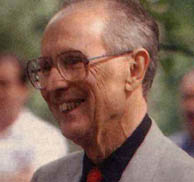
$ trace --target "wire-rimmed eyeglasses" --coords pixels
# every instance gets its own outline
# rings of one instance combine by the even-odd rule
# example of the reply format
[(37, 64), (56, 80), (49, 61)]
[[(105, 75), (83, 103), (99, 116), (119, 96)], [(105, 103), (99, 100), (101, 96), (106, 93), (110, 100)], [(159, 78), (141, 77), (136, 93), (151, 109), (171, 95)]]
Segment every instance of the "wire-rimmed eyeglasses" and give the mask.
[[(56, 61), (56, 67), (58, 70), (60, 74), (66, 81), (73, 82), (85, 79), (87, 76), (89, 68), (89, 63), (90, 61), (102, 58), (109, 57), (114, 57), (122, 55), (126, 53), (131, 53), (132, 51), (133, 50), (129, 50), (121, 53), (110, 55), (103, 55), (95, 57), (89, 58), (87, 58), (82, 52), (73, 50), (71, 51), (64, 52), (57, 56)], [(27, 65), (27, 74), (33, 86), (38, 89), (43, 89), (47, 86), (49, 74), (53, 66), (53, 63), (52, 58), (48, 57), (39, 57), (39, 58), (32, 60), (29, 61)]]

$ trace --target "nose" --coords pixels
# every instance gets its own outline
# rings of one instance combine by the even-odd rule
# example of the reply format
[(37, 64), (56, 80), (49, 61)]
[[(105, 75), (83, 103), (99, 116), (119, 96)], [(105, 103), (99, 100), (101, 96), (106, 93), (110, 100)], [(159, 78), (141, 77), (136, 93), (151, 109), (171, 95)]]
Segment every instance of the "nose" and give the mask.
[(67, 89), (68, 87), (68, 82), (63, 78), (59, 72), (56, 67), (53, 67), (50, 71), (49, 76), (47, 82), (46, 88), (44, 88), (48, 91), (52, 91), (60, 89)]

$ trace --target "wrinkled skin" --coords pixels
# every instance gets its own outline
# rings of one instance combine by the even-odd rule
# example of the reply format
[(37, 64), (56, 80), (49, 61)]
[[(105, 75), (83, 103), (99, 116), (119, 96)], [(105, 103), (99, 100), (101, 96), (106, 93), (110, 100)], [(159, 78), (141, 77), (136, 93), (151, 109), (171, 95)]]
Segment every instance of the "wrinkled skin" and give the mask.
[[(142, 93), (141, 81), (143, 78), (148, 62), (140, 61), (138, 59), (138, 64), (141, 63), (141, 67), (137, 66), (138, 69), (134, 72), (133, 77), (140, 71), (143, 73), (137, 78), (140, 79), (133, 89), (125, 89), (134, 87), (126, 87), (130, 80), (138, 80), (136, 79), (131, 79), (130, 64), (132, 60), (132, 56), (130, 55), (112, 58), (107, 57), (103, 59), (103, 63), (97, 60), (91, 62), (87, 77), (81, 81), (72, 83), (64, 80), (56, 68), (56, 57), (62, 52), (70, 50), (79, 50), (89, 58), (106, 54), (104, 45), (101, 39), (104, 26), (104, 19), (101, 17), (106, 17), (101, 8), (91, 9), (86, 10), (81, 8), (69, 9), (68, 8), (63, 11), (59, 12), (50, 22), (45, 31), (42, 43), (42, 56), (47, 56), (52, 57), (54, 65), (49, 74), (47, 86), (42, 90), (42, 94), (48, 105), (58, 122), (63, 134), (67, 137), (83, 147), (89, 156), (96, 162), (106, 157), (116, 148), (121, 145), (124, 141), (132, 132), (141, 120), (146, 111), (146, 105)], [(84, 101), (80, 106), (69, 112), (65, 113), (60, 111), (60, 105), (69, 101), (75, 101), (78, 99), (84, 99)], [(137, 111), (142, 109), (142, 112), (134, 112), (135, 106)], [(133, 93), (133, 97), (129, 96)], [(134, 117), (138, 121), (136, 123)], [(144, 51), (146, 55), (148, 54)], [(129, 97), (131, 98), (129, 102)]]

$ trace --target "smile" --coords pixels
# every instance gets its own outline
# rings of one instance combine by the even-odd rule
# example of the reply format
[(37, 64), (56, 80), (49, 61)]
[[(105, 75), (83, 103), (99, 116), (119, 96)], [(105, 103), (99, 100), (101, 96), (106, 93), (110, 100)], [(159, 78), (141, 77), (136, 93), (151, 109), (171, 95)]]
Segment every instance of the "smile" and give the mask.
[(60, 105), (59, 108), (60, 112), (64, 112), (65, 113), (69, 112), (73, 110), (79, 106), (86, 100), (84, 99), (76, 99), (78, 100), (70, 101), (66, 102)]

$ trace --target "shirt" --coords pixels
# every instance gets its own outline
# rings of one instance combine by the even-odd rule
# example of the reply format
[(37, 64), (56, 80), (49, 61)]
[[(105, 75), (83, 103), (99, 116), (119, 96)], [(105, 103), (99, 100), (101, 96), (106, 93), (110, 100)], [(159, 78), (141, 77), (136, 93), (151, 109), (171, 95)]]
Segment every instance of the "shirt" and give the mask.
[(34, 115), (27, 109), (23, 109), (14, 123), (11, 125), (3, 136), (0, 135), (0, 180), (2, 175), (7, 174), (12, 174), (16, 172), (20, 171), (27, 167), (31, 166), (34, 171), (41, 166), (53, 160), (55, 160), (67, 154), (68, 147), (66, 139), (60, 134), (58, 130), (45, 121), (42, 120)]
[[(101, 171), (103, 177), (103, 181), (101, 182), (118, 182), (120, 179), (123, 172), (135, 153), (136, 151), (143, 141), (151, 126), (152, 122), (148, 115), (149, 114), (146, 114), (143, 120), (132, 134), (130, 137), (128, 137), (126, 141), (115, 151), (106, 159), (100, 164), (96, 167)], [(83, 168), (81, 180), (80, 182), (86, 182), (87, 176), (90, 170), (96, 166), (87, 156), (85, 153), (83, 161)]]

